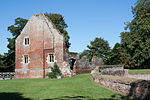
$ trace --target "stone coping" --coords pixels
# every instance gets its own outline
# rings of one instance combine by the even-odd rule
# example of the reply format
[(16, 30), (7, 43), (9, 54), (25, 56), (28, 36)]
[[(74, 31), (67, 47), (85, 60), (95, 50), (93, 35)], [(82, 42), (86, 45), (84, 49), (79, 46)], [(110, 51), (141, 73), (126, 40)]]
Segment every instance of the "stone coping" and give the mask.
[(111, 80), (117, 83), (130, 84), (137, 81), (142, 80), (140, 79), (131, 78), (125, 77), (116, 76), (108, 75), (99, 75), (99, 77), (97, 77), (101, 80), (102, 79), (108, 80), (106, 79)]
[(119, 67), (124, 67), (121, 65), (102, 65), (104, 66), (100, 68), (106, 68)]

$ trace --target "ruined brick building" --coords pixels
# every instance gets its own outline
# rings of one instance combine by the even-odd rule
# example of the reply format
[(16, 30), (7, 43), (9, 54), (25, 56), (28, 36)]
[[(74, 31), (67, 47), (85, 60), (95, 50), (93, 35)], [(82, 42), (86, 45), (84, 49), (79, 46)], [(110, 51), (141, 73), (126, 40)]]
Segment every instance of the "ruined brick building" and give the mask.
[(15, 59), (15, 67), (16, 65), (15, 72), (15, 77), (16, 79), (21, 78), (44, 78), (47, 72), (50, 72), (51, 68), (54, 64), (55, 63), (59, 66), (62, 73), (63, 74), (66, 76), (71, 76), (72, 73), (71, 72), (68, 61), (67, 54), (65, 50), (64, 39), (63, 35), (58, 31), (50, 20), (43, 14), (37, 14), (32, 16), (31, 16), (30, 20), (27, 23), (21, 33), (17, 38), (16, 40)]
[[(25, 26), (21, 33), (17, 38), (15, 42), (15, 79), (26, 78), (45, 78), (47, 72), (51, 72), (51, 68), (55, 65), (53, 64), (56, 63), (64, 76), (71, 76), (77, 74), (86, 73), (90, 73), (91, 69), (89, 61), (86, 57), (83, 57), (83, 59), (79, 60), (79, 57), (77, 53), (73, 52), (66, 52), (65, 47), (64, 36), (60, 33), (49, 19), (43, 14), (36, 14), (32, 16), (31, 17)], [(71, 60), (72, 66), (68, 65)]]

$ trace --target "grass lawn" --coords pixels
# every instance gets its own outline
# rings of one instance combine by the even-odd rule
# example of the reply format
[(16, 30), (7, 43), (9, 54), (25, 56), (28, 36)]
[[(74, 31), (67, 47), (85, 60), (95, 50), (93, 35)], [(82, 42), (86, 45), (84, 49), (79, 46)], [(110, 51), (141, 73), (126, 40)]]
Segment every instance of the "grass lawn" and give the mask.
[(150, 69), (130, 69), (128, 70), (130, 74), (145, 73), (149, 73), (150, 75)]
[(1, 80), (0, 83), (0, 100), (61, 100), (68, 100), (72, 99), (77, 100), (92, 100), (122, 100), (123, 96), (117, 93), (102, 87), (98, 85), (93, 83), (91, 76), (88, 74), (81, 74), (83, 75), (78, 75), (72, 78), (56, 79), (28, 79), (10, 80)]

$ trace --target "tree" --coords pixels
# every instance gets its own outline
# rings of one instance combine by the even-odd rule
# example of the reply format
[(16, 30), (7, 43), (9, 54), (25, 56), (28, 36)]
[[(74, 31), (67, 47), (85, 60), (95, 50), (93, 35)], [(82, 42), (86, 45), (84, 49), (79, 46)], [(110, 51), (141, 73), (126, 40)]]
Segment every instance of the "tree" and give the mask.
[(120, 61), (121, 53), (121, 45), (118, 43), (117, 42), (111, 51), (110, 55), (110, 59), (108, 60), (108, 64), (112, 65), (116, 65), (121, 64), (121, 59)]
[(68, 53), (69, 49), (69, 48), (71, 44), (69, 41), (70, 38), (67, 31), (64, 29), (68, 28), (67, 24), (65, 23), (64, 18), (62, 15), (58, 14), (53, 14), (49, 13), (51, 14), (46, 13), (45, 14), (52, 22), (60, 32), (62, 35), (63, 33), (65, 40), (64, 38), (66, 50)]
[(88, 56), (88, 58), (92, 58), (89, 56), (91, 56), (89, 52), (89, 50), (85, 50), (79, 54), (80, 60), (83, 56), (87, 55), (85, 56)]
[(12, 38), (8, 38), (8, 42), (9, 42), (7, 46), (9, 50), (8, 49), (8, 53), (5, 53), (5, 56), (3, 60), (5, 62), (3, 62), (6, 67), (8, 68), (7, 71), (14, 71), (15, 65), (15, 40), (20, 34), (22, 30), (26, 24), (28, 20), (22, 18), (18, 18), (16, 19), (15, 20), (15, 24), (8, 27), (8, 31), (11, 32), (13, 37)]
[(91, 44), (87, 46), (88, 48), (88, 50), (85, 50), (82, 54), (81, 52), (80, 57), (82, 55), (83, 57), (84, 53), (89, 59), (91, 62), (92, 57), (95, 56), (102, 57), (105, 65), (106, 63), (107, 65), (107, 62), (110, 56), (110, 48), (108, 43), (109, 42), (101, 38), (95, 38), (93, 42), (92, 40), (90, 43)]
[(7, 68), (4, 64), (4, 56), (0, 54), (0, 72), (4, 72), (6, 69)]
[(143, 68), (150, 68), (149, 64), (150, 64), (150, 30), (150, 1), (146, 0), (138, 0), (134, 7), (132, 7), (132, 11), (134, 19), (131, 22), (127, 24), (126, 29), (129, 29), (129, 32), (125, 32), (121, 33), (121, 38), (122, 44), (121, 42), (123, 53), (121, 54), (125, 54), (126, 52), (126, 55), (122, 56), (123, 59), (121, 60), (125, 59), (124, 62), (123, 62), (126, 67)]
[(47, 76), (50, 78), (57, 78), (57, 76), (61, 76), (62, 74), (57, 64), (55, 63), (53, 67), (51, 68), (51, 72), (49, 73), (48, 71)]

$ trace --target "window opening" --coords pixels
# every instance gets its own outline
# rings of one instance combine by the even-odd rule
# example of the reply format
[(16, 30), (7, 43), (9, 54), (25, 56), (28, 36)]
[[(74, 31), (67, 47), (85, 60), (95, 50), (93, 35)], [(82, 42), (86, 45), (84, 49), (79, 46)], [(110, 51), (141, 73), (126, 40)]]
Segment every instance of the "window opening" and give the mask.
[(25, 45), (29, 45), (29, 38), (25, 38)]
[(49, 54), (49, 60), (50, 62), (54, 62), (54, 55), (53, 54)]
[(29, 61), (28, 55), (24, 55), (24, 63), (28, 63), (29, 62), (28, 59)]

